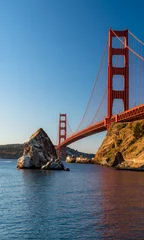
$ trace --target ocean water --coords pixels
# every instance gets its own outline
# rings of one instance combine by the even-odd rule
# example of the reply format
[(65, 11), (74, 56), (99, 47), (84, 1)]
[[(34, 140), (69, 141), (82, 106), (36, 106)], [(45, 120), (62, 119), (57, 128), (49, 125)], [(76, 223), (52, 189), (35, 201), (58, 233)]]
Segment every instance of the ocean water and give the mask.
[(81, 239), (85, 240), (96, 239), (132, 239), (136, 240), (140, 239), (144, 239), (144, 172), (139, 172), (117, 171), (113, 169), (95, 165), (75, 164), (64, 164), (70, 168), (71, 172), (59, 171), (21, 170), (16, 170), (16, 160), (1, 160), (0, 161), (0, 240), (9, 240), (16, 239), (21, 240), (25, 239), (42, 240), (62, 240), (67, 239), (72, 240)]

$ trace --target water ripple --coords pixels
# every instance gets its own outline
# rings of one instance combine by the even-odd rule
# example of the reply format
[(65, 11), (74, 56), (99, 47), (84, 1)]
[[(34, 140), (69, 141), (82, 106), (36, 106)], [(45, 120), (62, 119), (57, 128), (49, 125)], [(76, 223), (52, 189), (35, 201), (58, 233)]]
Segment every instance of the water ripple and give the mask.
[(0, 160), (0, 240), (20, 239), (51, 240), (68, 239), (72, 240), (81, 239), (115, 239), (124, 239), (128, 240), (133, 239), (144, 239), (144, 205), (143, 201), (144, 197), (144, 180), (143, 182), (144, 173), (115, 171), (113, 169), (92, 165), (70, 164), (70, 172), (60, 171), (56, 172), (33, 170), (16, 170), (16, 161), (7, 162)]

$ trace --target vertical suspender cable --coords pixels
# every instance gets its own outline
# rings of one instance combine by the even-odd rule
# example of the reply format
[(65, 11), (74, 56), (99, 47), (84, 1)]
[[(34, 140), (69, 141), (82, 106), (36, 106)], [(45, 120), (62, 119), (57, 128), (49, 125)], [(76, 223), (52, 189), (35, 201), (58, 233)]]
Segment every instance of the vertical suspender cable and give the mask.
[[(140, 104), (140, 79), (141, 75), (140, 71), (141, 71), (140, 65), (141, 61), (142, 60), (138, 59), (138, 104)], [(139, 51), (140, 53), (139, 54), (141, 55), (141, 46), (139, 43)]]

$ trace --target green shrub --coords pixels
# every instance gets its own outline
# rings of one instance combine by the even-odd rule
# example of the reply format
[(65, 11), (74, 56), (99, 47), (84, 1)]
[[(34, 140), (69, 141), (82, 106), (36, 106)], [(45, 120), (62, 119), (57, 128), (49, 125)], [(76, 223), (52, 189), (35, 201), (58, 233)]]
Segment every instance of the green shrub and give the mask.
[(113, 148), (115, 148), (115, 144), (113, 142), (112, 147)]
[(122, 130), (121, 129), (126, 127), (127, 124), (125, 123), (121, 123), (120, 125), (119, 123), (118, 130)]
[(122, 139), (118, 139), (117, 142), (117, 146), (120, 146), (122, 142)]
[(134, 127), (134, 129), (133, 136), (137, 139), (139, 139), (141, 136), (141, 126), (139, 122), (138, 121)]
[(136, 142), (136, 138), (133, 138), (129, 144), (128, 143), (128, 147), (135, 143)]
[(137, 146), (134, 146), (130, 151), (130, 152), (134, 152), (137, 148)]

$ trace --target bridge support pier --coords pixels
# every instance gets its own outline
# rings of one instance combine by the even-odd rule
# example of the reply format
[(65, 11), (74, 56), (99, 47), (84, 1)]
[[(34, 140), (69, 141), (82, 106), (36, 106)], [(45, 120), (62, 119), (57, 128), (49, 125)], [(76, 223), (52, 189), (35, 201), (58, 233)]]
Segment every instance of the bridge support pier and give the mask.
[(111, 119), (107, 117), (104, 119), (104, 124), (107, 130), (109, 129), (112, 123), (117, 123), (118, 121), (118, 114), (116, 114), (116, 115), (111, 118)]
[(107, 130), (108, 130), (111, 124), (111, 119), (107, 117), (104, 119), (104, 124)]

